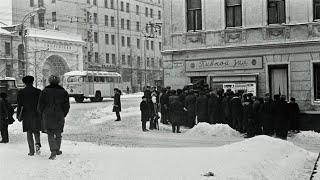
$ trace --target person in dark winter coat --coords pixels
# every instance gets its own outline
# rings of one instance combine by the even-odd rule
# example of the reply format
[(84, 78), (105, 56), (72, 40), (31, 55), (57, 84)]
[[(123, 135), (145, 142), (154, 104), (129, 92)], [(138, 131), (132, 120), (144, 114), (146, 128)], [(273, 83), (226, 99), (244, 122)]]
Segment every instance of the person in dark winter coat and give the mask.
[(252, 96), (252, 94), (247, 94), (245, 101), (243, 105), (243, 119), (245, 131), (247, 132), (247, 138), (254, 137), (255, 133), (254, 112), (253, 114), (253, 103), (251, 98)]
[(209, 120), (208, 120), (210, 124), (214, 124), (218, 123), (218, 121), (217, 117), (219, 112), (217, 111), (219, 111), (218, 106), (218, 98), (214, 92), (212, 90), (209, 95), (208, 102), (208, 112)]
[(169, 122), (172, 123), (174, 114), (172, 110), (173, 110), (173, 104), (174, 102), (179, 100), (179, 97), (177, 95), (175, 90), (171, 90), (169, 98)]
[(167, 116), (169, 116), (168, 112), (169, 104), (169, 97), (168, 93), (166, 89), (163, 89), (161, 94), (160, 97), (160, 101), (161, 117), (161, 123), (166, 124), (168, 124), (169, 117)]
[(196, 114), (195, 110), (196, 102), (196, 97), (193, 92), (193, 90), (190, 90), (188, 93), (188, 94), (185, 99), (185, 107), (187, 111), (186, 114), (186, 123), (188, 127), (192, 128), (195, 124)]
[(266, 94), (264, 98), (264, 103), (262, 104), (261, 111), (261, 119), (262, 131), (264, 135), (272, 136), (274, 133), (274, 123), (273, 108), (273, 103), (272, 99), (271, 99), (269, 94)]
[(145, 96), (142, 97), (142, 102), (140, 103), (141, 119), (142, 125), (142, 129), (144, 132), (149, 131), (146, 128), (146, 122), (149, 121), (150, 113), (147, 101), (147, 97)]
[(262, 134), (261, 117), (261, 107), (263, 103), (263, 99), (255, 97), (254, 96), (253, 109), (254, 122), (255, 130), (255, 135), (260, 135)]
[(243, 109), (239, 93), (236, 93), (234, 97), (231, 100), (230, 105), (232, 121), (232, 127), (238, 131), (243, 132), (242, 125), (241, 127), (242, 121), (242, 117)]
[(172, 127), (172, 132), (175, 133), (181, 133), (180, 130), (180, 126), (183, 122), (184, 104), (178, 99), (180, 98), (177, 98), (173, 100), (172, 104), (170, 104), (170, 108), (172, 115), (171, 119)]
[(9, 122), (8, 124), (9, 119), (8, 114), (9, 114), (7, 106), (5, 100), (6, 102), (6, 96), (8, 96), (4, 93), (1, 93), (0, 96), (1, 96), (0, 103), (0, 128), (2, 140), (1, 139), (0, 143), (8, 143), (9, 141), (8, 126)]
[(223, 102), (224, 93), (224, 89), (221, 89), (217, 91), (218, 102), (217, 111), (217, 116), (216, 118), (218, 123), (226, 123), (225, 121), (225, 117), (224, 115), (222, 102)]
[(223, 121), (231, 127), (232, 117), (230, 103), (231, 105), (231, 100), (233, 96), (231, 89), (227, 89), (227, 90), (224, 97), (222, 101), (222, 106), (224, 114), (225, 120)]
[(57, 154), (58, 155), (62, 154), (62, 151), (60, 150), (62, 138), (61, 134), (63, 133), (64, 126), (65, 122), (65, 118), (70, 110), (69, 96), (67, 92), (64, 88), (59, 85), (60, 80), (59, 77), (53, 75), (49, 77), (49, 81), (50, 85), (44, 88), (39, 97), (38, 110), (42, 118), (42, 131), (48, 134), (48, 140), (51, 153), (49, 159), (55, 159)]
[(114, 121), (121, 121), (120, 113), (121, 111), (121, 101), (120, 99), (121, 93), (119, 89), (115, 88), (114, 91), (114, 101), (113, 108), (113, 112), (117, 113), (116, 114), (117, 119)]
[(280, 99), (280, 95), (275, 95), (275, 104), (274, 109), (275, 123), (275, 128), (276, 136), (279, 138), (283, 139), (287, 139), (288, 129), (288, 120), (289, 116), (288, 113), (288, 103), (286, 102), (286, 98), (283, 94)]
[(196, 106), (196, 113), (198, 121), (199, 122), (208, 122), (208, 99), (204, 92), (202, 91), (200, 91), (200, 94), (198, 98), (197, 97)]
[(295, 102), (295, 98), (291, 97), (290, 99), (290, 103), (288, 104), (289, 112), (289, 116), (290, 130), (297, 131), (295, 132), (300, 132), (299, 129), (299, 116), (300, 112), (299, 105)]
[(148, 108), (150, 108), (150, 125), (149, 129), (152, 130), (156, 129), (160, 130), (159, 129), (158, 119), (160, 118), (158, 114), (159, 110), (158, 104), (157, 102), (157, 98), (156, 95), (152, 96), (152, 106)]
[(32, 76), (25, 76), (22, 80), (26, 87), (18, 92), (17, 101), (18, 104), (17, 109), (17, 119), (21, 122), (22, 120), (23, 132), (27, 132), (27, 140), (29, 148), (29, 152), (28, 154), (29, 156), (33, 156), (36, 151), (36, 154), (40, 154), (40, 149), (41, 145), (40, 141), (41, 121), (40, 115), (37, 110), (38, 102), (41, 91), (41, 90), (34, 87), (33, 88), (34, 77)]

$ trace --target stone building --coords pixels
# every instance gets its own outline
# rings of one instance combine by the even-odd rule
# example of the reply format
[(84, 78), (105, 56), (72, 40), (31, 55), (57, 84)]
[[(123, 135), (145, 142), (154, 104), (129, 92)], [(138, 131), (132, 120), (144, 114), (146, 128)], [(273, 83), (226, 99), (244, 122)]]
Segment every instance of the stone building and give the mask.
[(162, 0), (62, 0), (13, 0), (12, 9), (12, 16), (13, 24), (20, 24), (26, 13), (30, 12), (39, 7), (44, 7), (45, 11), (37, 14), (26, 21), (25, 25), (29, 27), (43, 29), (53, 29), (59, 31), (80, 34), (85, 42), (83, 57), (85, 70), (117, 71), (121, 73), (123, 81), (137, 89), (145, 85), (154, 85), (155, 80), (162, 80), (163, 76), (161, 51), (162, 45), (162, 34), (161, 30), (162, 12)]
[[(258, 96), (262, 96), (266, 93), (287, 95), (287, 97), (295, 97), (300, 107), (307, 115), (316, 114), (320, 107), (320, 0), (192, 0), (165, 0), (164, 5), (164, 48), (163, 55), (165, 72), (164, 83), (175, 88), (180, 88), (189, 83), (193, 83), (200, 80), (204, 80), (214, 89), (222, 88), (241, 89), (252, 92)], [(320, 124), (317, 120), (318, 126), (320, 130)]]

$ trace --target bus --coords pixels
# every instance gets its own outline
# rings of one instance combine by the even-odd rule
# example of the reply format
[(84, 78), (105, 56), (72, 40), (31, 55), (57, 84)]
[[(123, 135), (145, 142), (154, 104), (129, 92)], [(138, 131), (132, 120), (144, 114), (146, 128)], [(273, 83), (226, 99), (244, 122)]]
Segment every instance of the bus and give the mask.
[(69, 94), (69, 97), (73, 97), (77, 103), (82, 103), (85, 99), (89, 98), (91, 102), (101, 102), (105, 98), (109, 97), (113, 97), (114, 88), (119, 88), (121, 81), (121, 75), (115, 72), (93, 71), (72, 71), (64, 74), (63, 79), (63, 86)]
[(0, 93), (6, 93), (8, 97), (7, 98), (8, 101), (14, 108), (17, 107), (17, 96), (19, 89), (16, 84), (16, 79), (11, 77), (3, 77), (5, 78), (0, 78)]

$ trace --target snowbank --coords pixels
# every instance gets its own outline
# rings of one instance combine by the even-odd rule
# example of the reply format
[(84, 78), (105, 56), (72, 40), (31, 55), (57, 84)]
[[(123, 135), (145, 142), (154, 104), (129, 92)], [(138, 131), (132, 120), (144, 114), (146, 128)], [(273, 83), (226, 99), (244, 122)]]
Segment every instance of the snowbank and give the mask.
[(319, 144), (320, 140), (320, 133), (319, 133), (312, 131), (301, 131), (300, 133), (296, 134), (290, 138), (292, 141), (305, 143), (310, 144)]
[(141, 99), (144, 94), (143, 92), (140, 92), (131, 94), (122, 93), (124, 94), (120, 97), (123, 98), (141, 98), (138, 100), (142, 100)]
[[(24, 179), (28, 180), (41, 179), (83, 179), (142, 180), (146, 180), (150, 179), (155, 180), (197, 180), (206, 179), (222, 180), (226, 179), (249, 180), (258, 180), (262, 179), (267, 180), (295, 180), (308, 179), (315, 160), (317, 155), (296, 146), (289, 142), (284, 141), (265, 136), (258, 136), (244, 141), (216, 148), (125, 148), (102, 146), (86, 143), (79, 143), (67, 141), (63, 141), (62, 149), (63, 154), (54, 161), (48, 160), (49, 152), (48, 146), (43, 138), (42, 156), (27, 157), (27, 144), (0, 144), (0, 179)], [(213, 172), (214, 176), (210, 178), (202, 176), (204, 173)]]
[(242, 135), (237, 131), (233, 129), (229, 126), (225, 124), (219, 124), (211, 125), (207, 123), (198, 123), (197, 125), (185, 133), (188, 135), (197, 136), (210, 136), (227, 137), (234, 136), (238, 137)]

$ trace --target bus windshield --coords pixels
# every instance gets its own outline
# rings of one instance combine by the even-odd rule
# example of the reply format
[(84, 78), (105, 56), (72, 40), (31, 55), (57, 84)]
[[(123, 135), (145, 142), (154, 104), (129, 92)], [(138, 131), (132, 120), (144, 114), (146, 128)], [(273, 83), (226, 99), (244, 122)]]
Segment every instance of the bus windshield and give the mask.
[(83, 82), (83, 77), (79, 76), (70, 76), (66, 78), (67, 82), (70, 83), (79, 82)]

